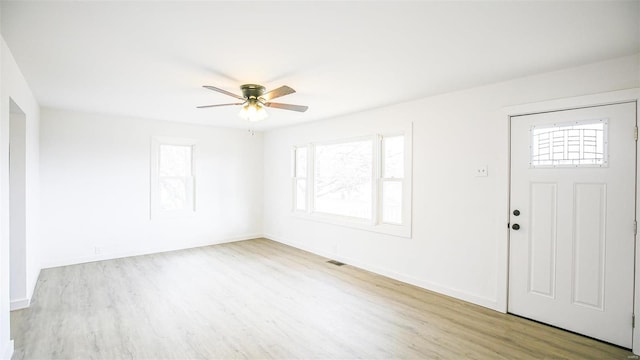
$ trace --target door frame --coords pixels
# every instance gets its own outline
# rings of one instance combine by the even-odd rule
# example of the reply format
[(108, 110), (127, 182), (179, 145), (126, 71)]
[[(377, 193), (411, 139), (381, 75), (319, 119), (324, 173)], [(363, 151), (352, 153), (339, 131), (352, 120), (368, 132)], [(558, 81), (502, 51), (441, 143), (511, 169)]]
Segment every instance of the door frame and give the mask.
[[(548, 112), (632, 102), (636, 103), (636, 125), (637, 127), (640, 114), (640, 88), (622, 90), (539, 102), (506, 107), (502, 109), (507, 123), (507, 155), (506, 159), (507, 175), (507, 198), (505, 224), (507, 228), (510, 221), (511, 182), (511, 118), (517, 116)], [(499, 261), (501, 268), (499, 275), (499, 292), (497, 301), (499, 310), (505, 313), (508, 311), (509, 259), (510, 230), (506, 229), (506, 235), (499, 246)], [(636, 233), (634, 288), (633, 313), (640, 315), (640, 246), (638, 246), (638, 235)], [(640, 211), (640, 199), (638, 192), (640, 185), (638, 170), (640, 166), (640, 147), (636, 144), (636, 188), (635, 205), (636, 219)], [(640, 354), (640, 332), (633, 328), (633, 335), (632, 350), (634, 354)]]

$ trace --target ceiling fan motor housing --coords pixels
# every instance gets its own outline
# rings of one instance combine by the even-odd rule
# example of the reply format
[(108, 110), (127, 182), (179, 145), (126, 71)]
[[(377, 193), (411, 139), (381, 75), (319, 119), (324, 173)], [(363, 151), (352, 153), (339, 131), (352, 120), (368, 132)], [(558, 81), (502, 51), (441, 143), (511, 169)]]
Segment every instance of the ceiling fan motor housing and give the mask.
[(257, 99), (263, 95), (265, 91), (266, 90), (264, 86), (259, 85), (255, 84), (246, 84), (241, 86), (242, 94), (243, 92), (243, 97), (246, 99)]

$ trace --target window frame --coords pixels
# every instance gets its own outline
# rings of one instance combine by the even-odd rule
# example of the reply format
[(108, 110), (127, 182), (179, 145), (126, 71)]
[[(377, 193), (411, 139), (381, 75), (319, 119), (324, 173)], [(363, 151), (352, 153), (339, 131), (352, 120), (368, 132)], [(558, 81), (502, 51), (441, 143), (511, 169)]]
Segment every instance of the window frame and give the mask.
[[(381, 131), (376, 134), (346, 138), (310, 142), (293, 146), (292, 157), (292, 215), (302, 219), (322, 222), (402, 237), (411, 238), (412, 224), (411, 204), (412, 196), (412, 129), (410, 125), (406, 128), (389, 131)], [(372, 210), (371, 219), (365, 219), (315, 211), (315, 148), (319, 145), (328, 145), (353, 142), (371, 139), (373, 148), (372, 157)], [(383, 163), (384, 159), (383, 148), (383, 138), (398, 136), (404, 136), (403, 168), (403, 178), (383, 178)], [(402, 193), (401, 224), (382, 222), (382, 187), (385, 181), (396, 181), (402, 183)], [(305, 211), (296, 209), (296, 183), (295, 170), (296, 164), (295, 149), (307, 147), (306, 202), (306, 207)]]
[[(196, 173), (195, 169), (196, 157), (196, 140), (187, 138), (163, 137), (155, 136), (151, 138), (151, 154), (150, 158), (151, 162), (150, 173), (150, 219), (163, 218), (191, 217), (195, 215), (196, 209)], [(162, 145), (177, 146), (186, 146), (191, 147), (191, 176), (186, 177), (190, 182), (188, 186), (187, 198), (188, 204), (185, 209), (177, 210), (166, 210), (162, 208), (160, 196), (160, 181), (162, 177), (160, 174), (160, 149)], [(174, 175), (169, 178), (175, 178)]]

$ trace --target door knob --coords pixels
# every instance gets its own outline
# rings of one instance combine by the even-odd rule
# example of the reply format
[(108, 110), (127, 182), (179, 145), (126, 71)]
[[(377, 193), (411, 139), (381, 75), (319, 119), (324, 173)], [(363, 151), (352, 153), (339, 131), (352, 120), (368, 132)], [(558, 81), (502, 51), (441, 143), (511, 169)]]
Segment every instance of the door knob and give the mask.
[(516, 223), (517, 224), (513, 224), (512, 227), (513, 230), (518, 230), (520, 229), (520, 225)]

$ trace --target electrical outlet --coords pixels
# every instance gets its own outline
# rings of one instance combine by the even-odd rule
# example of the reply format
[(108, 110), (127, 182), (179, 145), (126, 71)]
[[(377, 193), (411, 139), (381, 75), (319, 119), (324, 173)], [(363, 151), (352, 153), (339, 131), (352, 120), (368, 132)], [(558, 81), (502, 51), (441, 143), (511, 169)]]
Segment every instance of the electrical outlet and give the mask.
[(487, 165), (485, 165), (480, 167), (479, 166), (476, 170), (475, 175), (477, 177), (487, 177), (488, 175), (488, 169)]

